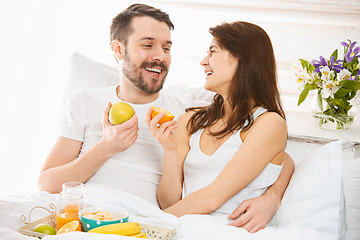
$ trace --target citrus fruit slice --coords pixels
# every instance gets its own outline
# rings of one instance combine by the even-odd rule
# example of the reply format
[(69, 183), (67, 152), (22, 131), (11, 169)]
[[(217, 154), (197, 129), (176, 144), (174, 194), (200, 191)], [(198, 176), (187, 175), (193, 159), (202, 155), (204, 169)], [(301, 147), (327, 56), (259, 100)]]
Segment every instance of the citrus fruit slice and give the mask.
[(78, 220), (74, 220), (74, 221), (69, 222), (64, 225), (58, 230), (57, 234), (61, 234), (71, 232), (77, 231), (81, 231), (81, 226)]
[(151, 106), (152, 111), (151, 115), (151, 119), (152, 119), (158, 114), (161, 112), (164, 112), (165, 113), (164, 117), (161, 118), (158, 123), (161, 124), (168, 121), (172, 121), (174, 119), (174, 115), (172, 113), (161, 108), (156, 106)]
[(41, 225), (37, 225), (33, 230), (33, 231), (44, 234), (51, 235), (55, 235), (56, 233), (56, 231), (54, 227), (48, 224), (39, 224)]

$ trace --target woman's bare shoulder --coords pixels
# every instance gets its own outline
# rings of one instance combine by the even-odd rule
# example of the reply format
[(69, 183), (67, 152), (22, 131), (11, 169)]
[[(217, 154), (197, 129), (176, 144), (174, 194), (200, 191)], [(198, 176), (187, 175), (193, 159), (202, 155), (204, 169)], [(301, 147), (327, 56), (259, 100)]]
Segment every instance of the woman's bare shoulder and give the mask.
[(255, 119), (254, 124), (254, 130), (255, 128), (262, 132), (266, 131), (267, 132), (271, 132), (279, 134), (286, 134), (287, 136), (287, 127), (286, 120), (279, 115), (278, 113), (274, 112), (266, 112), (261, 115)]
[(188, 122), (191, 118), (196, 112), (196, 110), (190, 110), (186, 112), (179, 117), (177, 121), (178, 125), (187, 125)]

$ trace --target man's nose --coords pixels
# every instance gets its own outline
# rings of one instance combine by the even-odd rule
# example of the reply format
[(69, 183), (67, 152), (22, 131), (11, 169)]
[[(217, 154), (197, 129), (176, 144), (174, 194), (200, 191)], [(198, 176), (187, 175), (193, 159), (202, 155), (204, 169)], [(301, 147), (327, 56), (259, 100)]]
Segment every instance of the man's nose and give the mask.
[(163, 48), (161, 47), (156, 47), (158, 48), (154, 49), (154, 52), (152, 57), (153, 61), (157, 61), (164, 62), (166, 59), (166, 55)]

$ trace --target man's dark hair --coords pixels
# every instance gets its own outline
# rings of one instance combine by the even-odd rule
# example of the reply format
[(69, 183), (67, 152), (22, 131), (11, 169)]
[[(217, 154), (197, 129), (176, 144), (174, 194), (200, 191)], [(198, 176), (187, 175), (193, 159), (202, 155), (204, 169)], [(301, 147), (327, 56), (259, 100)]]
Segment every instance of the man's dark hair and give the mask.
[(127, 45), (127, 40), (129, 36), (133, 31), (131, 26), (131, 22), (134, 17), (139, 17), (148, 16), (153, 18), (161, 22), (165, 22), (168, 26), (170, 30), (174, 30), (174, 26), (170, 19), (168, 14), (164, 12), (159, 9), (143, 4), (133, 4), (126, 9), (115, 17), (112, 22), (110, 29), (110, 43), (114, 40), (118, 40), (124, 44)]

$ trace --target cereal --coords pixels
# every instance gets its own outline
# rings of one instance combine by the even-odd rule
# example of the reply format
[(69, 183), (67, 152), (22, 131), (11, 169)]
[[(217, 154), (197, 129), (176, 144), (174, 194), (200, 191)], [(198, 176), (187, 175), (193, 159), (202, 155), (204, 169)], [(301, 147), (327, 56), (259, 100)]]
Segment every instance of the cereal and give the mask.
[(112, 217), (112, 216), (109, 212), (101, 210), (98, 210), (94, 212), (84, 212), (82, 215), (82, 216), (90, 219), (99, 220), (117, 220), (116, 218)]

